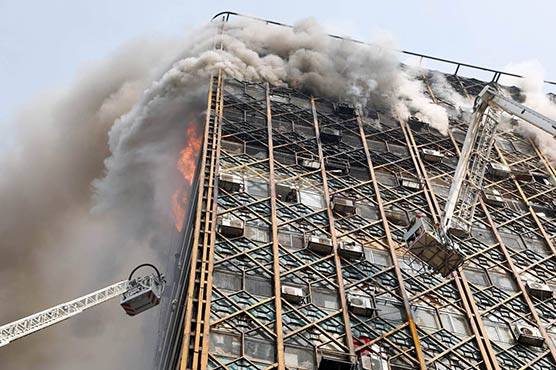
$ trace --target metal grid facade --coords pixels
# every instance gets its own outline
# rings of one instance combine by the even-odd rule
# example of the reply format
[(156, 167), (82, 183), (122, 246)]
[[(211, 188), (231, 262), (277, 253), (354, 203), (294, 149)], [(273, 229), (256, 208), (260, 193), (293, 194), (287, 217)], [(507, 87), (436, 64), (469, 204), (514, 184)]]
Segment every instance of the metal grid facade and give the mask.
[[(556, 307), (553, 296), (541, 299), (528, 294), (526, 281), (556, 283), (555, 245), (556, 241), (555, 169), (530, 141), (511, 133), (501, 133), (492, 152), (492, 160), (508, 166), (517, 174), (503, 179), (486, 177), (485, 188), (499, 191), (504, 203), (493, 205), (481, 198), (471, 236), (457, 241), (467, 254), (464, 268), (446, 278), (433, 274), (406, 253), (402, 236), (413, 212), (422, 210), (432, 222), (439, 222), (467, 125), (465, 115), (454, 113), (449, 136), (443, 136), (426, 124), (399, 122), (385, 112), (369, 111), (364, 114), (335, 109), (333, 102), (286, 88), (238, 81), (220, 75), (211, 79), (200, 172), (185, 312), (180, 369), (317, 369), (322, 358), (333, 358), (355, 364), (362, 355), (371, 355), (376, 365), (399, 369), (555, 369)], [(541, 349), (517, 343), (510, 330), (517, 321), (539, 328), (546, 344)], [(372, 316), (356, 314), (348, 308), (348, 297), (354, 295), (371, 299), (379, 310)], [(474, 96), (485, 86), (479, 81), (448, 75), (449, 82), (463, 95)], [(316, 251), (306, 247), (311, 236), (329, 240), (331, 249)], [(365, 247), (361, 256), (343, 254), (339, 246), (352, 241)], [(223, 230), (223, 220), (242, 221), (242, 232), (236, 234)], [(341, 212), (337, 205), (339, 197), (355, 201), (355, 213)], [(438, 162), (424, 159), (423, 148), (440, 151), (444, 158)], [(302, 296), (292, 301), (283, 287), (301, 288)], [(429, 88), (430, 99), (453, 110), (449, 102), (440, 101)], [(223, 186), (222, 177), (234, 178), (237, 186)], [(340, 142), (324, 138), (339, 129)], [(430, 88), (426, 74), (422, 78)]]

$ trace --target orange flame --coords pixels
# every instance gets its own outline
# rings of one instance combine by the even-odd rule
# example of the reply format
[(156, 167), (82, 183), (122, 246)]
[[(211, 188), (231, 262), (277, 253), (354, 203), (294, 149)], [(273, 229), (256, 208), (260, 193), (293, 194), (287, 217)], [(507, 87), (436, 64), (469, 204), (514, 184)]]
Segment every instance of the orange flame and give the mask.
[(179, 158), (176, 165), (177, 169), (181, 173), (185, 183), (185, 186), (180, 187), (173, 195), (171, 199), (172, 203), (172, 212), (174, 216), (176, 230), (181, 231), (184, 223), (185, 213), (185, 207), (189, 200), (189, 193), (195, 173), (196, 165), (196, 160), (198, 156), (201, 145), (201, 137), (198, 128), (198, 124), (194, 121), (189, 123), (186, 133), (186, 142), (185, 147), (181, 150)]

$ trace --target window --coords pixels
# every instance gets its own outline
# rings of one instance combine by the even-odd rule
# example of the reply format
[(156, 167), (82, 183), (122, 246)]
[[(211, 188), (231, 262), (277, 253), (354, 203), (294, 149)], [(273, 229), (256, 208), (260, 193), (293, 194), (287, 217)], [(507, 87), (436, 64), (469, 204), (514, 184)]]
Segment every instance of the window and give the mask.
[(381, 217), (379, 217), (377, 209), (372, 205), (366, 204), (357, 204), (356, 213), (360, 216), (368, 220), (377, 220)]
[(513, 281), (509, 276), (507, 273), (502, 273), (490, 272), (489, 274), (491, 278), (493, 285), (503, 290), (508, 291), (515, 291), (516, 289), (515, 285)]
[(235, 142), (224, 140), (222, 140), (221, 145), (223, 150), (228, 154), (243, 154), (243, 145), (244, 144)]
[(503, 322), (495, 322), (484, 320), (483, 323), (487, 331), (489, 339), (497, 343), (503, 347), (507, 347), (507, 344), (513, 343), (513, 338), (510, 330), (507, 324)]
[(292, 203), (297, 203), (298, 199), (297, 189), (294, 187), (287, 184), (277, 184), (275, 185), (276, 197), (277, 199), (283, 202)]
[(314, 356), (313, 351), (304, 348), (300, 346), (296, 347), (285, 345), (285, 364), (287, 368), (308, 369), (312, 369), (315, 367), (314, 360)]
[(527, 249), (531, 250), (538, 254), (542, 256), (547, 256), (549, 255), (545, 242), (541, 240), (537, 240), (529, 238), (523, 238), (524, 242), (527, 247)]
[(365, 248), (364, 251), (365, 255), (365, 259), (369, 262), (380, 266), (390, 266), (391, 262), (389, 254), (386, 250), (381, 250)]
[(469, 327), (465, 316), (460, 314), (454, 313), (442, 312), (444, 313), (440, 313), (440, 316), (443, 327), (448, 331), (457, 335), (469, 335), (470, 333)]
[(328, 309), (334, 310), (339, 308), (339, 304), (337, 295), (335, 291), (325, 289), (313, 288), (311, 290), (312, 303), (320, 307)]
[(225, 290), (234, 291), (238, 291), (242, 289), (242, 275), (241, 273), (225, 271), (215, 270), (213, 274), (213, 281), (215, 286), (221, 289)]
[(504, 243), (507, 247), (516, 251), (524, 250), (526, 248), (525, 247), (520, 237), (517, 235), (508, 234), (500, 232), (500, 235)]
[(263, 242), (268, 242), (269, 240), (269, 232), (268, 227), (254, 226), (248, 225), (245, 229), (245, 236), (250, 239), (254, 241)]
[(487, 245), (491, 245), (496, 243), (497, 242), (495, 238), (490, 231), (484, 230), (479, 229), (474, 227), (471, 231), (472, 236), (476, 238), (478, 240)]
[(301, 203), (311, 208), (316, 209), (320, 209), (324, 208), (324, 200), (322, 196), (322, 194), (315, 192), (305, 190), (301, 190), (303, 191), (300, 191), (300, 199)]
[(370, 152), (386, 152), (386, 146), (385, 142), (379, 141), (367, 140), (367, 142), (369, 149)]
[(241, 342), (240, 337), (241, 336), (229, 333), (211, 332), (210, 337), (210, 344), (209, 348), (211, 352), (220, 355), (235, 357), (239, 357), (241, 352)]
[(273, 343), (267, 340), (259, 339), (245, 338), (245, 347), (244, 351), (245, 355), (249, 357), (267, 362), (275, 362), (275, 347)]
[(406, 147), (404, 146), (397, 145), (393, 144), (388, 144), (388, 146), (389, 152), (397, 155), (403, 158), (409, 155), (409, 153)]
[(376, 178), (379, 183), (385, 185), (389, 186), (394, 187), (398, 186), (398, 182), (396, 176), (392, 175), (393, 174), (382, 172), (378, 172), (377, 170), (376, 174)]
[(263, 198), (268, 197), (268, 184), (265, 182), (260, 181), (256, 180), (246, 180), (246, 192), (253, 196), (257, 198)]
[(430, 331), (436, 331), (439, 327), (438, 317), (437, 316), (435, 310), (429, 308), (421, 307), (417, 307), (415, 310), (415, 323), (425, 330), (430, 329)]
[(266, 297), (271, 297), (273, 294), (273, 286), (271, 280), (260, 277), (246, 276), (245, 281), (245, 290), (250, 293), (254, 295)]
[(299, 250), (304, 248), (304, 239), (302, 234), (298, 234), (285, 232), (278, 232), (278, 236), (279, 242), (284, 248), (295, 250)]
[(403, 321), (405, 316), (403, 313), (401, 304), (394, 301), (387, 300), (381, 299), (377, 299), (376, 303), (377, 303), (378, 316), (383, 319), (389, 321), (394, 321), (398, 322)]
[(267, 148), (248, 145), (246, 147), (246, 153), (252, 156), (257, 159), (263, 159), (268, 157), (267, 150)]
[(465, 273), (465, 277), (472, 283), (481, 286), (486, 287), (490, 286), (490, 282), (489, 282), (487, 274), (484, 271), (480, 270), (476, 270), (464, 269)]

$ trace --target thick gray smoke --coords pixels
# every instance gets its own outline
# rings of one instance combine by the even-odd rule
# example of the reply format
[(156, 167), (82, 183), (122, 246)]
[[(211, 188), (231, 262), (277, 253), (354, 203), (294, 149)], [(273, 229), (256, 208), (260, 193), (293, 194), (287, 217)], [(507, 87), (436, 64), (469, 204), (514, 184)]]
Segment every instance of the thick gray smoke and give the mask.
[[(539, 61), (533, 60), (523, 62), (510, 64), (504, 69), (525, 77), (520, 79), (514, 78), (505, 78), (504, 83), (512, 84), (520, 88), (522, 93), (525, 97), (525, 105), (538, 111), (551, 119), (556, 120), (556, 103), (550, 99), (544, 90), (544, 84), (545, 74), (544, 69)], [(539, 148), (548, 158), (551, 162), (556, 164), (556, 144), (555, 139), (545, 132), (525, 122), (519, 122), (518, 131), (524, 135), (531, 138), (535, 141)]]
[[(177, 188), (183, 185), (176, 167), (180, 151), (187, 144), (186, 129), (201, 122), (209, 78), (221, 68), (228, 76), (246, 80), (267, 81), (276, 85), (287, 84), (320, 95), (348, 100), (360, 105), (393, 110), (403, 120), (410, 114), (419, 114), (442, 132), (448, 127), (445, 109), (432, 104), (423, 94), (423, 86), (408, 72), (402, 72), (390, 45), (365, 46), (328, 38), (314, 21), (303, 21), (291, 29), (266, 25), (258, 22), (242, 20), (225, 25), (225, 32), (221, 34), (221, 25), (213, 24), (200, 28), (186, 41), (142, 41), (129, 45), (95, 68), (84, 71), (69, 89), (40, 96), (22, 109), (14, 125), (19, 129), (16, 150), (1, 158), (0, 201), (2, 205), (0, 261), (0, 297), (3, 303), (0, 318), (3, 323), (99, 288), (121, 278), (136, 264), (147, 261), (164, 264), (172, 246), (173, 224), (170, 199)], [(126, 318), (116, 304), (106, 304), (77, 318), (0, 349), (1, 369), (151, 369), (156, 337), (157, 311), (147, 312), (136, 318)]]

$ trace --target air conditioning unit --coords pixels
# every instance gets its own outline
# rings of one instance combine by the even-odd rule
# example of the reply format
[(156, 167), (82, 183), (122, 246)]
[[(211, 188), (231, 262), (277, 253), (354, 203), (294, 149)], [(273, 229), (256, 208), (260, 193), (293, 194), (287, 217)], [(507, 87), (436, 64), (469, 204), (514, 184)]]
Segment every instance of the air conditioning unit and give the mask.
[(399, 179), (399, 184), (403, 187), (414, 190), (420, 190), (422, 187), (421, 181), (417, 179), (405, 178), (403, 177)]
[(508, 177), (511, 173), (511, 171), (509, 167), (505, 165), (495, 162), (490, 162), (489, 164), (488, 171), (492, 176), (500, 178), (504, 178)]
[(287, 185), (281, 184), (277, 184), (275, 185), (276, 195), (277, 199), (287, 203), (297, 203), (298, 199), (297, 193), (297, 189), (294, 187)]
[(325, 166), (326, 170), (338, 175), (346, 175), (350, 173), (349, 165), (350, 164), (344, 161), (333, 159), (328, 158), (325, 162)]
[(292, 285), (282, 284), (281, 289), (281, 294), (283, 298), (289, 302), (294, 303), (299, 303), (303, 301), (304, 297), (303, 289), (300, 287), (294, 286)]
[(361, 370), (389, 370), (388, 367), (387, 361), (383, 359), (379, 356), (375, 354), (367, 354), (361, 356), (360, 361), (360, 366)]
[(541, 347), (544, 345), (544, 339), (541, 334), (538, 328), (525, 324), (519, 323), (515, 323), (512, 328), (514, 335), (517, 341), (522, 344), (530, 346)]
[(323, 254), (331, 254), (333, 250), (333, 245), (331, 240), (327, 238), (315, 236), (310, 236), (307, 240), (307, 248), (312, 251), (316, 253)]
[(493, 206), (497, 207), (501, 207), (505, 205), (505, 203), (504, 199), (499, 191), (495, 189), (490, 189), (492, 190), (485, 190), (483, 194), (483, 197), (486, 203)]
[(243, 235), (244, 231), (244, 221), (240, 219), (227, 215), (220, 218), (218, 225), (220, 234), (229, 237), (239, 237)]
[(549, 285), (541, 283), (531, 281), (527, 281), (529, 282), (526, 282), (526, 288), (529, 294), (533, 296), (542, 300), (553, 297), (553, 293), (554, 294), (552, 289)]
[(354, 214), (356, 210), (355, 203), (352, 199), (350, 199), (340, 196), (334, 196), (333, 199), (333, 210), (338, 213), (344, 215), (349, 215)]
[(400, 209), (393, 208), (389, 207), (389, 208), (385, 209), (385, 215), (387, 220), (399, 226), (403, 226), (405, 227), (409, 225), (409, 220), (407, 215), (406, 212)]
[(219, 179), (218, 184), (219, 188), (231, 193), (238, 192), (240, 191), (243, 185), (243, 182), (241, 177), (237, 175), (231, 174), (223, 173), (219, 175)]
[(344, 242), (340, 243), (339, 248), (339, 254), (343, 257), (347, 259), (358, 259), (364, 256), (364, 251), (362, 245), (358, 243), (354, 242), (350, 241), (352, 242)]
[(373, 299), (356, 295), (348, 295), (348, 307), (350, 311), (357, 315), (366, 316), (371, 317), (376, 311), (376, 305)]
[(314, 160), (303, 158), (299, 160), (299, 163), (300, 165), (307, 169), (313, 170), (317, 170), (320, 168), (320, 164), (318, 160)]
[(439, 151), (431, 149), (424, 148), (423, 147), (422, 152), (423, 159), (429, 162), (441, 162), (444, 157), (444, 155)]
[(340, 130), (328, 127), (322, 127), (320, 133), (321, 142), (331, 144), (336, 144), (340, 143), (341, 139), (341, 134)]
[(356, 111), (355, 112), (355, 107), (351, 104), (343, 102), (339, 102), (339, 103), (334, 104), (334, 109), (336, 113), (347, 115), (355, 115)]

